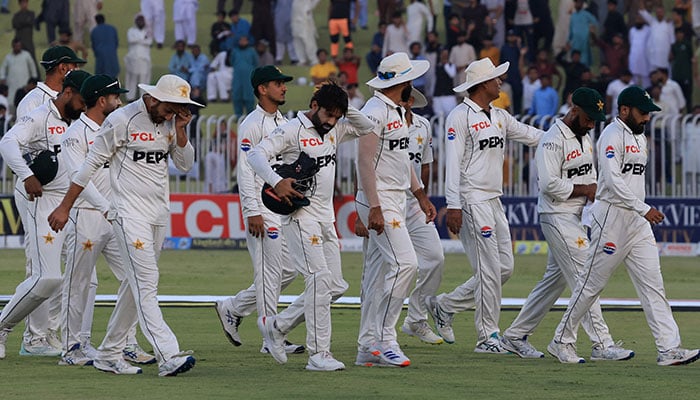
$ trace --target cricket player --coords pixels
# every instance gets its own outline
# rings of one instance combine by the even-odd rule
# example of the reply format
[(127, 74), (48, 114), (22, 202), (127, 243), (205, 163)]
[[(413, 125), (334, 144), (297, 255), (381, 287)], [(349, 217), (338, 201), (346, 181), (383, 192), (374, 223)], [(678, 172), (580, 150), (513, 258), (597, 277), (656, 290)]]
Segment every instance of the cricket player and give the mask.
[[(543, 277), (531, 292), (516, 319), (504, 333), (501, 342), (503, 348), (523, 358), (541, 358), (545, 355), (533, 347), (528, 339), (567, 286), (575, 288), (589, 250), (588, 236), (581, 220), (583, 209), (587, 201), (594, 201), (596, 186), (596, 170), (594, 166), (593, 145), (588, 131), (595, 126), (596, 121), (605, 121), (605, 105), (598, 91), (588, 88), (578, 88), (572, 95), (573, 106), (563, 118), (557, 120), (541, 139), (535, 154), (539, 186), (538, 207), (540, 225), (549, 246), (548, 263)], [(588, 312), (584, 316), (582, 324), (592, 343), (591, 361), (626, 360), (634, 357), (634, 352), (623, 348), (615, 343), (603, 318), (599, 302), (596, 298)]]
[[(86, 106), (78, 89), (90, 74), (79, 70), (69, 72), (63, 83), (63, 88), (56, 99), (48, 101), (20, 119), (0, 140), (0, 154), (18, 178), (15, 190), (16, 203), (25, 205), (26, 211), (22, 216), (27, 241), (26, 247), (30, 257), (30, 270), (26, 279), (17, 286), (14, 294), (0, 315), (0, 358), (5, 358), (5, 343), (12, 328), (49, 298), (60, 292), (61, 276), (61, 253), (66, 233), (51, 229), (47, 221), (48, 215), (60, 202), (68, 187), (67, 167), (59, 159), (52, 173), (38, 170), (36, 175), (27, 162), (36, 163), (40, 152), (50, 150), (55, 158), (61, 149), (61, 139), (67, 130), (69, 121), (79, 118)], [(26, 355), (56, 356), (62, 352), (50, 344), (44, 336), (28, 337), (24, 337), (21, 354)], [(45, 325), (49, 318), (44, 313), (42, 321)]]
[[(255, 69), (251, 75), (251, 83), (258, 101), (257, 108), (247, 115), (238, 128), (239, 148), (237, 175), (242, 212), (247, 229), (246, 233), (247, 247), (253, 264), (254, 274), (254, 283), (248, 288), (227, 299), (217, 301), (215, 309), (227, 337), (234, 346), (240, 346), (242, 342), (238, 330), (242, 318), (251, 314), (256, 307), (259, 316), (276, 315), (280, 292), (292, 282), (297, 274), (297, 270), (290, 262), (284, 235), (281, 231), (281, 220), (279, 215), (267, 209), (262, 203), (261, 192), (264, 183), (263, 178), (257, 175), (248, 162), (248, 152), (278, 127), (287, 121), (278, 108), (285, 103), (286, 83), (292, 80), (291, 76), (285, 75), (275, 66), (269, 65)], [(290, 353), (303, 353), (305, 347), (286, 342), (286, 351)], [(273, 165), (279, 163), (280, 157), (273, 155), (269, 160)], [(268, 349), (264, 341), (260, 352), (267, 353)], [(299, 317), (303, 319), (303, 310), (299, 310)]]
[(335, 218), (333, 200), (335, 184), (337, 144), (368, 134), (373, 129), (373, 123), (363, 114), (348, 104), (348, 97), (344, 89), (335, 83), (321, 84), (310, 100), (310, 110), (299, 113), (297, 117), (277, 129), (250, 151), (248, 160), (252, 168), (272, 187), (279, 198), (290, 203), (292, 198), (301, 198), (305, 196), (292, 188), (293, 178), (282, 178), (270, 166), (269, 160), (276, 155), (281, 155), (284, 163), (291, 163), (298, 159), (301, 152), (306, 153), (320, 169), (315, 176), (316, 190), (306, 194), (310, 204), (282, 218), (282, 228), (291, 253), (295, 255), (289, 259), (304, 277), (305, 289), (291, 307), (276, 315), (260, 315), (258, 325), (269, 346), (270, 354), (280, 363), (285, 363), (287, 358), (284, 348), (284, 336), (295, 323), (295, 309), (302, 305), (307, 328), (306, 344), (310, 357), (305, 369), (313, 371), (331, 371), (344, 369), (345, 365), (334, 358), (330, 351), (331, 339), (331, 324), (330, 303), (344, 293), (348, 286), (342, 276), (339, 240), (334, 226)]
[[(48, 101), (56, 98), (61, 90), (65, 76), (70, 71), (76, 69), (87, 62), (77, 57), (73, 50), (65, 46), (56, 46), (48, 49), (43, 53), (41, 63), (46, 72), (45, 82), (41, 82), (24, 97), (17, 107), (16, 116), (18, 120)], [(46, 301), (26, 318), (24, 338), (26, 342), (36, 341), (43, 337), (54, 347), (60, 351), (61, 347), (61, 342), (57, 331), (60, 326), (59, 316), (60, 312), (60, 295), (57, 291), (56, 296)], [(16, 204), (21, 219), (25, 218), (28, 204), (22, 198), (16, 199)], [(28, 247), (25, 247), (27, 276), (31, 273), (31, 257)], [(25, 232), (25, 243), (29, 243), (26, 230)], [(20, 352), (25, 353), (22, 346)]]
[(453, 89), (456, 93), (467, 92), (467, 96), (446, 118), (446, 175), (447, 227), (454, 234), (459, 234), (474, 273), (473, 277), (450, 293), (426, 299), (439, 333), (447, 343), (454, 342), (451, 322), (454, 314), (476, 306), (475, 321), (477, 333), (477, 344), (474, 351), (478, 353), (507, 354), (500, 344), (498, 321), (500, 313), (502, 285), (512, 275), (513, 265), (512, 243), (508, 224), (500, 197), (502, 193), (505, 140), (514, 140), (530, 146), (537, 145), (543, 131), (519, 122), (505, 110), (490, 105), (499, 95), (502, 76), (507, 70), (510, 63), (506, 62), (496, 67), (487, 57), (471, 63), (466, 70), (466, 81)]
[(689, 364), (700, 358), (700, 349), (689, 350), (682, 348), (680, 334), (665, 294), (658, 251), (651, 225), (662, 223), (664, 214), (645, 203), (645, 170), (648, 159), (647, 140), (644, 134), (644, 125), (649, 122), (651, 112), (660, 111), (647, 92), (637, 86), (629, 86), (618, 95), (618, 117), (605, 128), (597, 142), (598, 158), (598, 184), (592, 213), (593, 217), (591, 228), (591, 249), (566, 311), (547, 350), (562, 363), (580, 363), (584, 361), (576, 353), (577, 328), (583, 317), (589, 310), (602, 291), (618, 265), (624, 261), (638, 295), (657, 348), (657, 364), (663, 366)]
[[(58, 365), (91, 365), (96, 352), (90, 342), (95, 297), (97, 285), (96, 264), (99, 253), (103, 254), (110, 268), (121, 283), (126, 279), (123, 263), (114, 231), (104, 216), (109, 210), (111, 191), (109, 180), (109, 162), (98, 170), (71, 210), (70, 221), (66, 229), (66, 260), (62, 288), (62, 327), (63, 355)], [(62, 143), (61, 161), (66, 163), (69, 175), (76, 173), (84, 161), (104, 119), (121, 105), (120, 94), (128, 91), (121, 88), (117, 80), (106, 75), (97, 75), (86, 78), (80, 92), (86, 103), (87, 110), (66, 130)], [(155, 363), (155, 357), (142, 350), (136, 341), (135, 332), (137, 317), (134, 312), (132, 325), (123, 354), (125, 360), (143, 364)]]
[(133, 322), (133, 313), (137, 313), (141, 329), (153, 348), (159, 365), (159, 376), (173, 376), (191, 369), (196, 364), (191, 352), (180, 352), (177, 338), (165, 322), (157, 301), (157, 291), (159, 272), (157, 263), (165, 236), (169, 213), (168, 157), (172, 157), (173, 163), (180, 171), (187, 172), (194, 162), (194, 151), (185, 129), (192, 117), (187, 105), (203, 106), (190, 99), (190, 86), (186, 81), (174, 75), (163, 75), (155, 86), (142, 84), (138, 86), (146, 92), (141, 99), (111, 113), (105, 120), (83, 164), (73, 178), (67, 193), (59, 205), (49, 217), (49, 223), (54, 230), (59, 231), (67, 224), (71, 208), (96, 171), (104, 167), (105, 162), (110, 162), (111, 205), (107, 218), (111, 223), (118, 241), (127, 276), (119, 288), (117, 301), (104, 338), (93, 364), (98, 370), (120, 374), (141, 374), (141, 369), (124, 361), (123, 356), (127, 333)]
[(381, 254), (381, 263), (366, 263), (362, 279), (363, 298), (358, 343), (357, 365), (383, 364), (403, 367), (410, 366), (410, 361), (401, 350), (397, 340), (396, 327), (404, 300), (409, 294), (410, 287), (415, 278), (418, 261), (411, 241), (407, 225), (406, 192), (409, 188), (425, 215), (424, 223), (428, 223), (435, 218), (436, 212), (413, 169), (408, 154), (410, 138), (405, 110), (399, 104), (408, 101), (412, 90), (412, 80), (421, 76), (429, 69), (429, 63), (424, 60), (410, 60), (407, 54), (399, 52), (386, 57), (380, 63), (376, 77), (366, 83), (376, 91), (361, 110), (375, 123), (371, 134), (364, 136), (359, 141), (357, 166), (359, 181), (356, 204), (358, 214), (363, 223), (370, 231), (368, 247), (376, 246)]

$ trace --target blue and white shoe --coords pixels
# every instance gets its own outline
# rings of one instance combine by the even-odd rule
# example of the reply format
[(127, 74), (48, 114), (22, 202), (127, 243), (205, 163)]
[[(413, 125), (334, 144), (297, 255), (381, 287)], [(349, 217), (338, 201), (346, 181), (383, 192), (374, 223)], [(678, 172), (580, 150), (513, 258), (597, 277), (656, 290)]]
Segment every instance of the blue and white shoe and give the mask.
[(370, 350), (373, 355), (378, 357), (382, 363), (400, 367), (405, 367), (410, 366), (411, 362), (404, 354), (397, 343), (376, 343)]
[(119, 375), (129, 375), (142, 374), (142, 369), (138, 367), (133, 366), (122, 359), (115, 360), (117, 361), (109, 360), (94, 360), (93, 365), (98, 370), (105, 372), (113, 373)]
[(79, 343), (75, 343), (68, 351), (63, 354), (61, 358), (58, 362), (58, 365), (65, 366), (82, 366), (93, 365), (93, 359), (91, 358), (84, 352)]
[(159, 367), (159, 376), (174, 376), (188, 371), (195, 366), (196, 360), (191, 354), (194, 352), (190, 351), (184, 351), (186, 352), (181, 352), (171, 357), (169, 360)]
[(475, 353), (490, 354), (512, 354), (506, 350), (502, 347), (499, 335), (497, 333), (493, 333), (488, 339), (479, 343), (474, 350)]

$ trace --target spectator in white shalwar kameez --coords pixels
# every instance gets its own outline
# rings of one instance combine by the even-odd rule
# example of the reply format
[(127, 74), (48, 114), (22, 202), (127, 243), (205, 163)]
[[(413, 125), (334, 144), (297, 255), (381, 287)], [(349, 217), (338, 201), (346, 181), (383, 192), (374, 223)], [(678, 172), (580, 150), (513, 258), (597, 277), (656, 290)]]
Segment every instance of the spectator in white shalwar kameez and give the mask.
[(149, 30), (150, 36), (156, 41), (158, 49), (162, 48), (165, 38), (165, 16), (166, 18), (164, 0), (141, 0), (141, 12), (144, 16), (147, 28)]
[(151, 78), (151, 62), (150, 49), (153, 39), (148, 29), (146, 29), (146, 23), (143, 14), (138, 13), (135, 18), (135, 25), (128, 29), (127, 33), (128, 51), (124, 59), (126, 72), (125, 83), (125, 88), (130, 91), (126, 95), (128, 101), (130, 102), (140, 97), (144, 93), (139, 91), (137, 86), (139, 83), (150, 84)]
[(671, 21), (664, 19), (665, 13), (663, 6), (656, 7), (654, 17), (644, 8), (644, 2), (640, 2), (640, 6), (639, 15), (649, 24), (650, 32), (646, 46), (647, 59), (651, 70), (658, 68), (665, 68), (670, 69), (670, 64), (669, 57), (671, 46), (675, 42), (674, 27)]
[(314, 65), (318, 63), (316, 52), (318, 48), (316, 40), (317, 35), (316, 28), (313, 16), (313, 10), (321, 0), (294, 0), (292, 6), (291, 20), (292, 24), (292, 33), (295, 51), (301, 65)]
[(196, 44), (197, 24), (196, 16), (198, 7), (198, 0), (174, 0), (173, 7), (173, 15), (175, 40), (181, 40), (185, 41), (188, 47)]
[(628, 66), (633, 75), (633, 79), (634, 83), (643, 87), (647, 87), (650, 85), (649, 74), (651, 70), (647, 59), (646, 48), (650, 32), (649, 26), (645, 24), (641, 16), (637, 16), (634, 26), (631, 27), (628, 35), (630, 46), (629, 59)]
[(418, 42), (423, 43), (425, 39), (425, 33), (433, 30), (433, 18), (434, 14), (430, 8), (421, 0), (411, 0), (411, 2), (406, 9), (407, 17), (408, 43)]
[(218, 100), (224, 102), (228, 102), (230, 98), (229, 93), (231, 86), (231, 82), (233, 78), (233, 68), (226, 64), (227, 53), (224, 51), (218, 53), (209, 66), (209, 72), (207, 76), (207, 96), (208, 102), (214, 102)]

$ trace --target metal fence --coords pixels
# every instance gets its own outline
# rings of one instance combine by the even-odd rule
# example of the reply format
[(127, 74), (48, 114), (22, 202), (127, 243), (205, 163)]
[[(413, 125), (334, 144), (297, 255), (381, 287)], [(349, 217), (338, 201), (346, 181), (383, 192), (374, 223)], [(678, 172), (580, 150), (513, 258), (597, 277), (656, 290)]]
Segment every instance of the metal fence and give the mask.
[[(647, 127), (649, 158), (647, 169), (647, 197), (700, 197), (700, 115), (671, 115), (655, 114)], [(236, 174), (238, 117), (229, 115), (216, 116), (202, 115), (190, 127), (190, 137), (196, 149), (196, 162), (191, 171), (185, 175), (171, 167), (171, 192), (194, 193), (225, 192), (236, 191)], [(535, 196), (537, 189), (534, 150), (513, 141), (506, 141), (504, 169), (504, 196)], [(435, 162), (431, 166), (430, 182), (428, 188), (428, 194), (436, 196), (444, 195), (445, 168), (444, 151), (444, 117), (435, 116), (430, 119), (433, 126), (433, 145)], [(355, 159), (354, 144), (341, 145), (337, 161), (336, 187), (339, 194), (353, 194), (356, 176), (354, 171)], [(9, 194), (13, 192), (14, 178), (10, 170), (3, 165), (0, 172), (0, 193)], [(522, 122), (530, 124), (537, 120), (539, 128), (549, 125), (555, 117), (528, 116), (517, 116)], [(591, 133), (595, 141), (605, 124), (600, 122)], [(290, 111), (288, 117), (292, 117), (294, 113)]]

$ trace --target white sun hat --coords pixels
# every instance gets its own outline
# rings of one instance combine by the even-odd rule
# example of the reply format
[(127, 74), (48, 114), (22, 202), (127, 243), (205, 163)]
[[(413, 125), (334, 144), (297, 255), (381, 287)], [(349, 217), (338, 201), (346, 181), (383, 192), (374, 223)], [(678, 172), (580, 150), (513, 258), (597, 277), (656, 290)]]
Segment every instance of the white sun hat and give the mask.
[(428, 60), (410, 60), (407, 54), (402, 52), (398, 52), (383, 58), (377, 70), (377, 76), (367, 82), (367, 85), (376, 89), (382, 89), (397, 85), (401, 83), (413, 80), (425, 74), (429, 68), (430, 64)]
[(161, 77), (155, 85), (138, 84), (137, 86), (156, 99), (162, 102), (182, 104), (191, 104), (200, 107), (204, 107), (204, 105), (191, 100), (190, 95), (191, 88), (188, 82), (180, 77), (172, 74), (166, 74)]
[(466, 81), (453, 89), (454, 92), (459, 93), (463, 92), (478, 84), (501, 76), (506, 73), (509, 67), (510, 63), (506, 62), (496, 67), (495, 67), (490, 58), (486, 57), (471, 63), (466, 69)]
[(413, 108), (422, 108), (427, 106), (428, 102), (426, 98), (419, 90), (414, 87), (413, 87), (411, 92), (411, 96), (414, 97), (414, 101), (412, 107)]

